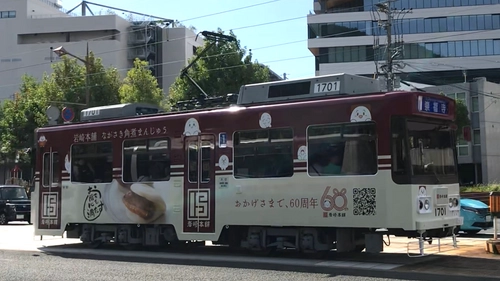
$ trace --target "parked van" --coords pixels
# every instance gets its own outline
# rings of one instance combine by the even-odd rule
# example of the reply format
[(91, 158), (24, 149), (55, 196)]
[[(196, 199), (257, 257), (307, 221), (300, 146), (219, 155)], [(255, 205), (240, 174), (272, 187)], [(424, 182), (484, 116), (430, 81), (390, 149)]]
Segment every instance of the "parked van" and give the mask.
[(0, 225), (5, 225), (12, 221), (25, 221), (31, 224), (31, 202), (24, 187), (17, 185), (0, 185)]

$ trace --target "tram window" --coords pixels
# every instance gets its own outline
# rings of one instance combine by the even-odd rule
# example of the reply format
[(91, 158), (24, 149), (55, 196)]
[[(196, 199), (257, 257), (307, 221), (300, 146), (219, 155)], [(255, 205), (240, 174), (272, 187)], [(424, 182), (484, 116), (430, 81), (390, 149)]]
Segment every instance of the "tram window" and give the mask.
[[(43, 186), (51, 186), (50, 181), (52, 180), (52, 184), (52, 185), (56, 184), (60, 182), (60, 177), (61, 169), (59, 160), (59, 156), (57, 152), (52, 152), (52, 163), (51, 162), (50, 153), (44, 153), (43, 156), (43, 165), (42, 182)], [(50, 175), (51, 164), (52, 166), (52, 178), (51, 180)]]
[(168, 181), (170, 178), (170, 139), (166, 138), (158, 138), (156, 139), (148, 139), (128, 140), (123, 142), (123, 165), (122, 169), (123, 179), (124, 182), (141, 182)]
[(310, 176), (331, 176), (354, 175), (372, 175), (376, 173), (378, 168), (377, 151), (376, 146), (377, 142), (376, 127), (374, 122), (364, 122), (360, 123), (333, 124), (325, 125), (310, 126), (307, 131), (308, 143), (308, 172)]
[(112, 146), (111, 142), (99, 142), (101, 143), (96, 143), (74, 144), (71, 148), (71, 182), (90, 183), (108, 183), (112, 181), (112, 173), (113, 169), (112, 158)]
[(198, 175), (198, 147), (197, 142), (190, 142), (188, 148), (188, 178), (189, 182), (193, 183), (197, 183)]
[[(188, 179), (190, 183), (197, 183), (199, 178), (201, 179), (200, 183), (209, 183), (211, 176), (211, 161), (212, 157), (213, 146), (212, 142), (208, 141), (201, 141), (201, 147), (199, 147), (197, 141), (193, 141), (188, 143)], [(199, 165), (201, 165), (201, 174), (198, 174)], [(199, 148), (201, 148), (201, 155), (200, 154)], [(199, 159), (200, 156), (202, 157)], [(200, 160), (200, 162), (197, 161)]]
[(417, 175), (451, 175), (456, 174), (454, 149), (455, 147), (454, 134), (452, 130), (449, 126), (442, 124), (436, 124), (424, 122), (420, 122), (408, 121), (407, 123), (412, 174)]
[(291, 177), (293, 174), (293, 130), (290, 128), (278, 128), (276, 129), (267, 129), (235, 132), (234, 137), (234, 178), (264, 178)]
[(415, 119), (409, 119), (401, 117), (392, 117), (392, 127), (392, 177), (394, 182), (400, 184), (406, 184), (415, 183), (422, 184), (453, 183), (457, 181), (456, 158), (456, 146), (455, 142), (456, 135), (447, 122)]
[(392, 119), (392, 141), (391, 145), (392, 149), (392, 169), (393, 175), (398, 176), (405, 175), (407, 170), (408, 170), (407, 165), (407, 147), (405, 133), (405, 120), (401, 118)]
[(49, 186), (50, 180), (50, 154), (48, 153), (44, 153), (43, 156), (43, 168), (42, 181), (44, 186)]

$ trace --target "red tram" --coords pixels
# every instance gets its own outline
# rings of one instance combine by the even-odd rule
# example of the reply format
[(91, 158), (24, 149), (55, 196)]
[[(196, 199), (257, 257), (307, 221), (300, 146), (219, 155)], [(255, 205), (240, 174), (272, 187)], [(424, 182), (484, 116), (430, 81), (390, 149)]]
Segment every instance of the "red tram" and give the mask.
[[(382, 234), (416, 237), (422, 241), (431, 237), (454, 237), (454, 229), (461, 224), (454, 124), (456, 103), (447, 97), (423, 92), (381, 92), (377, 80), (346, 74), (336, 74), (305, 79), (281, 81), (242, 86), (235, 105), (219, 108), (206, 108), (136, 116), (138, 112), (148, 109), (154, 113), (155, 107), (131, 104), (86, 109), (81, 112), (81, 122), (39, 128), (36, 133), (38, 141), (35, 190), (32, 195), (32, 214), (36, 235), (62, 235), (66, 230), (68, 238), (77, 238), (95, 245), (108, 242), (126, 245), (162, 245), (195, 240), (259, 250), (283, 247), (312, 252), (335, 249), (342, 252), (363, 250), (377, 252), (382, 250)], [(375, 232), (382, 227), (386, 232)]]

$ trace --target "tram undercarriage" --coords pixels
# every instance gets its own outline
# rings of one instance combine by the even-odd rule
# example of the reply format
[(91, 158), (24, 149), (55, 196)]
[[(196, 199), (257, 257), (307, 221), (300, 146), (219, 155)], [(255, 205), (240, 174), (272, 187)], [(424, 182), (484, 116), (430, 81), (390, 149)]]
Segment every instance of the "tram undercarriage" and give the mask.
[[(365, 228), (327, 228), (293, 227), (241, 226), (227, 226), (222, 231), (218, 241), (211, 241), (215, 245), (224, 245), (234, 249), (248, 250), (257, 253), (266, 253), (278, 250), (292, 250), (306, 254), (324, 253), (334, 250), (338, 252), (360, 252), (365, 250), (370, 253), (379, 253), (383, 251), (384, 245), (390, 246), (383, 238), (384, 235), (392, 235), (418, 239), (420, 255), (424, 255), (424, 242), (431, 244), (435, 238), (453, 237), (453, 247), (457, 247), (454, 227), (433, 230), (422, 232), (398, 230), (397, 229), (377, 230)], [(144, 246), (177, 247), (185, 247), (205, 245), (205, 241), (180, 241), (173, 225), (110, 225), (72, 224), (66, 228), (68, 238), (78, 238), (83, 242), (91, 247), (98, 247), (104, 244), (111, 244), (120, 245), (127, 249)]]

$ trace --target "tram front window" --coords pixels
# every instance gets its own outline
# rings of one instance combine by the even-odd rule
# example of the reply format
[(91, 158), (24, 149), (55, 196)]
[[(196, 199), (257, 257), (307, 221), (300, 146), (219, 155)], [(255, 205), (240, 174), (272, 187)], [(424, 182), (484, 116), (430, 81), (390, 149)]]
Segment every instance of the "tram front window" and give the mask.
[(458, 183), (456, 159), (455, 155), (456, 151), (456, 137), (455, 133), (446, 122), (398, 118), (394, 118), (392, 122), (392, 171), (393, 179), (396, 183), (403, 184), (437, 184)]

